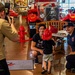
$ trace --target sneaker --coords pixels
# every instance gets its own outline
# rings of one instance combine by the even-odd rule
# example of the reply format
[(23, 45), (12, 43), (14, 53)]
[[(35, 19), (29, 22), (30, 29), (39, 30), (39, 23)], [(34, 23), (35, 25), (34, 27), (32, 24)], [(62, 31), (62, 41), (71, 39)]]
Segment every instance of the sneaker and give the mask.
[(34, 60), (34, 63), (39, 63), (38, 60), (37, 56)]
[(50, 74), (51, 74), (51, 68), (52, 68), (51, 66), (50, 70), (47, 70), (47, 73)]
[(36, 60), (35, 58), (34, 63), (34, 64), (38, 64), (40, 62), (36, 61)]
[(44, 70), (44, 67), (42, 67), (42, 70)]
[(39, 62), (34, 60), (34, 64), (38, 64)]
[(47, 70), (44, 70), (40, 73), (43, 74), (47, 72)]
[(51, 75), (51, 71), (47, 71), (49, 75), (50, 73)]

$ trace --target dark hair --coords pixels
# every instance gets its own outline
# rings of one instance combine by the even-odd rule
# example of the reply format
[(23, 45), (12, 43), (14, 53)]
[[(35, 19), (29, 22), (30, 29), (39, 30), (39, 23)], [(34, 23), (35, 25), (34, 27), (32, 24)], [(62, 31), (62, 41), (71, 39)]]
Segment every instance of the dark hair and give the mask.
[(38, 29), (39, 31), (39, 28), (43, 26), (46, 30), (46, 25), (44, 24), (39, 24)]
[(0, 1), (0, 12), (5, 11), (5, 7)]
[(68, 22), (67, 25), (64, 25), (63, 28), (70, 27), (70, 26), (74, 27), (74, 24), (70, 22)]

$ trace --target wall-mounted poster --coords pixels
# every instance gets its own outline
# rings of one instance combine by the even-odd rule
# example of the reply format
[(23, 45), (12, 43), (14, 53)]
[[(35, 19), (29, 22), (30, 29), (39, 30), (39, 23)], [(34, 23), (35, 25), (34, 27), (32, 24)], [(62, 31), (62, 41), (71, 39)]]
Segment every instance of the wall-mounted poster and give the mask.
[(15, 6), (23, 7), (27, 7), (28, 3), (28, 0), (15, 0), (14, 4), (15, 2)]
[(54, 20), (58, 20), (59, 18), (59, 8), (58, 7), (52, 8), (53, 7), (49, 7), (45, 8), (46, 15), (46, 19), (47, 21)]
[[(16, 8), (16, 11), (18, 11), (18, 12), (23, 12), (26, 11), (26, 9), (28, 5), (28, 0), (14, 0), (14, 8)], [(17, 7), (17, 8), (16, 8)]]

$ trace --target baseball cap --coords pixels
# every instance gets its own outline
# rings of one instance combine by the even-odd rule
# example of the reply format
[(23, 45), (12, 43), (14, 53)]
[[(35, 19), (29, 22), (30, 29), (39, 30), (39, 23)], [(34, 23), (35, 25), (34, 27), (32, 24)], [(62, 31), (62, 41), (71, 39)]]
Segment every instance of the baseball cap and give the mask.
[(64, 25), (63, 28), (69, 27), (72, 26), (74, 27), (74, 24), (72, 23), (67, 23), (67, 25)]

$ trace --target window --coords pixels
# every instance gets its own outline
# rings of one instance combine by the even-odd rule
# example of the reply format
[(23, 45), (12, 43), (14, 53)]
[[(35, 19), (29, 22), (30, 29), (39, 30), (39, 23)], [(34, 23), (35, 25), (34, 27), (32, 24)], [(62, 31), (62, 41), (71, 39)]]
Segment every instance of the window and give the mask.
[(75, 0), (69, 0), (71, 4), (72, 3), (75, 3)]
[(69, 8), (74, 7), (75, 9), (75, 3), (73, 4), (69, 4)]
[(63, 8), (69, 7), (68, 4), (63, 4)]
[(65, 0), (65, 3), (62, 3), (62, 0), (58, 0), (59, 2), (60, 8), (64, 9), (63, 10), (62, 12), (66, 12), (64, 13), (69, 12), (66, 10), (73, 8), (75, 8), (75, 0)]

